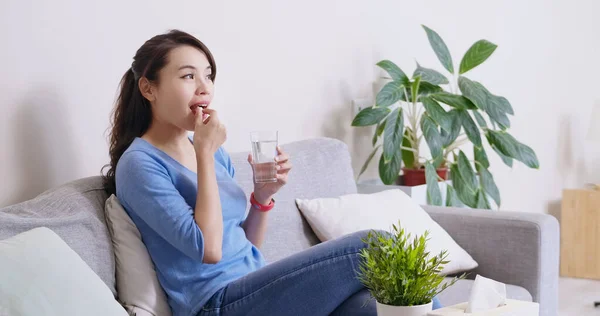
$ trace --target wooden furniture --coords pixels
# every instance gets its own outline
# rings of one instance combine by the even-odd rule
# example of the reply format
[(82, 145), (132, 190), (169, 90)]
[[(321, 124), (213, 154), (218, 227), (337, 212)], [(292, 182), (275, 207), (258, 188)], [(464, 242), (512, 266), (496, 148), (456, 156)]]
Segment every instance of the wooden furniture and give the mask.
[(600, 279), (600, 191), (591, 189), (572, 189), (563, 191), (563, 196), (561, 214), (561, 220), (560, 275), (566, 277), (593, 279)]

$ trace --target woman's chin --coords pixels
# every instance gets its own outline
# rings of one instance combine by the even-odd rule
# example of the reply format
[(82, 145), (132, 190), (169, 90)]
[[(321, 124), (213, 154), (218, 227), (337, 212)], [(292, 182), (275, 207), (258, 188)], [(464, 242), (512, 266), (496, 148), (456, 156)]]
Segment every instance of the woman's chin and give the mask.
[(185, 128), (184, 126), (185, 130), (186, 130), (190, 132), (194, 132), (195, 130), (195, 123), (190, 123), (192, 124), (186, 124)]
[(189, 120), (189, 119), (185, 121), (184, 124), (180, 125), (181, 127), (187, 131), (193, 132), (195, 129), (195, 120)]

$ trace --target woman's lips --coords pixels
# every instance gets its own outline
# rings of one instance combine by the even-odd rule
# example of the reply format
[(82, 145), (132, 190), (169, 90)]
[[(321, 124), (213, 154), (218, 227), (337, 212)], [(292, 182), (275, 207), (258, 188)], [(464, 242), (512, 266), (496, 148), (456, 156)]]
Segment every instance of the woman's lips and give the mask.
[(196, 115), (198, 111), (202, 108), (206, 108), (209, 107), (205, 104), (199, 104), (191, 106), (190, 107), (190, 108), (193, 114)]
[[(191, 108), (193, 115), (195, 116), (199, 113), (197, 112), (202, 110), (202, 108), (198, 106), (195, 106)], [(207, 120), (210, 116), (210, 114), (202, 112), (202, 120), (205, 124), (207, 121)]]

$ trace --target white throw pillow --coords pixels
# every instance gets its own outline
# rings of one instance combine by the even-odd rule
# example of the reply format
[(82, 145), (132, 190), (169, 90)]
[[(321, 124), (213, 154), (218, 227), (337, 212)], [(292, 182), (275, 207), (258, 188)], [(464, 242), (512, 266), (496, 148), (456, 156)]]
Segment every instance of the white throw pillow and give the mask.
[(105, 215), (108, 229), (110, 233), (114, 249), (116, 265), (116, 285), (119, 300), (131, 315), (142, 316), (171, 316), (172, 312), (168, 304), (166, 295), (158, 280), (152, 260), (141, 238), (141, 234), (114, 194), (105, 201)]
[(56, 233), (45, 227), (39, 227), (0, 241), (0, 315), (37, 316), (41, 315), (58, 316), (79, 316), (83, 315), (92, 316), (120, 315), (127, 316), (127, 312), (117, 301), (108, 287), (81, 258), (77, 253), (68, 246)]
[(402, 191), (397, 189), (370, 194), (350, 194), (335, 198), (323, 198), (310, 200), (304, 199), (295, 199), (298, 207), (319, 239), (325, 241), (337, 238), (357, 231), (375, 229), (379, 230), (392, 231), (392, 224), (397, 224), (400, 220), (400, 225), (413, 238), (417, 235), (422, 235), (427, 229), (429, 232), (429, 240), (426, 247), (431, 255), (437, 255), (443, 250), (447, 250), (448, 254), (447, 258), (450, 262), (443, 267), (442, 274), (446, 275), (470, 270), (478, 266), (477, 262), (462, 248), (454, 241), (450, 235), (421, 208), (418, 204)]

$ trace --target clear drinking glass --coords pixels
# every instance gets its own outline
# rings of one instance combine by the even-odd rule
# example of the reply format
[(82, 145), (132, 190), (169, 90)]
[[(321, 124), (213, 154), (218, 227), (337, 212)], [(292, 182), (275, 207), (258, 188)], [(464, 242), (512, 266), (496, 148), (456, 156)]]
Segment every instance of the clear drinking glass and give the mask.
[(257, 183), (277, 182), (276, 173), (276, 163), (274, 159), (277, 155), (278, 135), (278, 131), (255, 131), (251, 133), (252, 158), (253, 162), (254, 180)]

